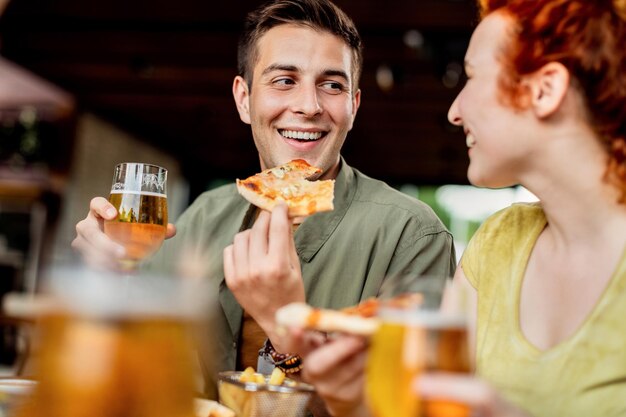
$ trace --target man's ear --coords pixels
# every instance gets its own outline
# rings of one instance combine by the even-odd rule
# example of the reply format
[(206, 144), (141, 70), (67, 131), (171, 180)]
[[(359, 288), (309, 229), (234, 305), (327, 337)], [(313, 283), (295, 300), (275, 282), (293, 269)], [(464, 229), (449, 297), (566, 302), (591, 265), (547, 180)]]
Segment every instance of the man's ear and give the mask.
[(555, 62), (550, 62), (542, 67), (530, 76), (529, 83), (531, 98), (531, 105), (536, 115), (540, 118), (545, 118), (555, 113), (561, 105), (565, 97), (570, 86), (570, 75), (568, 70), (561, 63)]
[(233, 95), (240, 118), (245, 124), (250, 124), (249, 97), (249, 92), (248, 85), (245, 79), (240, 76), (236, 76), (234, 80), (232, 89)]
[(353, 119), (355, 118), (358, 110), (360, 106), (361, 95), (361, 91), (359, 88), (354, 95), (353, 98), (353, 104), (352, 115)]

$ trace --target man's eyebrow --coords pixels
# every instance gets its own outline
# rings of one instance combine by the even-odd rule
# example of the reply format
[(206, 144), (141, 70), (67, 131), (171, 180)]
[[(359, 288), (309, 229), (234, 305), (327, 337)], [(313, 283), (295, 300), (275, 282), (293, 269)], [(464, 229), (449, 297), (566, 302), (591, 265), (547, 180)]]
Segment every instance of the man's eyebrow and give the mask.
[(264, 69), (264, 70), (261, 75), (265, 75), (274, 71), (282, 71), (295, 72), (299, 69), (296, 66), (292, 65), (277, 64), (273, 64)]
[(326, 76), (338, 76), (348, 80), (350, 79), (348, 75), (345, 71), (341, 70), (331, 69), (330, 69), (323, 71), (323, 73)]
[[(263, 70), (262, 75), (266, 75), (272, 72), (277, 71), (294, 72), (298, 72), (299, 68), (295, 65), (279, 64), (271, 64)], [(342, 70), (332, 69), (328, 69), (321, 72), (325, 76), (336, 76), (341, 77), (349, 81), (349, 76), (346, 72)]]

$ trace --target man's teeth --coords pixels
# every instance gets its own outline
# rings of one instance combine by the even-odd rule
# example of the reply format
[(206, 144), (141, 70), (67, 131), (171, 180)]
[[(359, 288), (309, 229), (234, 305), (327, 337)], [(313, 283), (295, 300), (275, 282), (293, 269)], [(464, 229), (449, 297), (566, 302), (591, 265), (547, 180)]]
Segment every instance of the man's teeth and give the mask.
[(284, 130), (280, 132), (282, 136), (290, 139), (309, 140), (316, 140), (322, 137), (322, 132), (312, 132), (294, 131)]
[(466, 144), (468, 148), (469, 148), (473, 147), (476, 143), (476, 139), (470, 134), (469, 133), (466, 137)]

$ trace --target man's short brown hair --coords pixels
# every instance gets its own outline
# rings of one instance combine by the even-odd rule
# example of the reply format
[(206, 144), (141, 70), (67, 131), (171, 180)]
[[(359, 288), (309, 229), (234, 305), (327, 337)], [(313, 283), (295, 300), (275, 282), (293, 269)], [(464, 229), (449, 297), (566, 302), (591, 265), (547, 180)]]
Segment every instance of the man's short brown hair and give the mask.
[(252, 85), (252, 72), (258, 57), (257, 42), (269, 29), (282, 24), (293, 24), (307, 26), (317, 30), (326, 31), (343, 39), (352, 51), (352, 67), (351, 72), (353, 89), (356, 93), (362, 66), (362, 44), (360, 36), (353, 22), (345, 13), (329, 0), (271, 0), (247, 15), (244, 30), (240, 38), (238, 48), (238, 73), (246, 80), (248, 85)]

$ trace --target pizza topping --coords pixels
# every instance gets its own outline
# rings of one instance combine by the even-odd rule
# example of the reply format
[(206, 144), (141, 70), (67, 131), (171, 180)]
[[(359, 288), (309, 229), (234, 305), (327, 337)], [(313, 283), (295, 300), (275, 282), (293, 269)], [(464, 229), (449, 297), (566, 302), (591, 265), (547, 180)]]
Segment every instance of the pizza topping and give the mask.
[(319, 309), (314, 309), (316, 308), (312, 309), (307, 319), (307, 322), (306, 327), (312, 328), (316, 328), (317, 327), (320, 320), (321, 314), (321, 310)]
[(362, 317), (375, 317), (377, 313), (380, 304), (380, 300), (372, 297), (367, 299), (363, 301), (357, 305), (350, 307), (345, 308), (341, 310), (343, 312), (347, 314), (354, 315), (358, 315)]
[(271, 169), (269, 172), (273, 174), (276, 177), (280, 179), (284, 178), (285, 176), (285, 171), (283, 167), (278, 167)]

